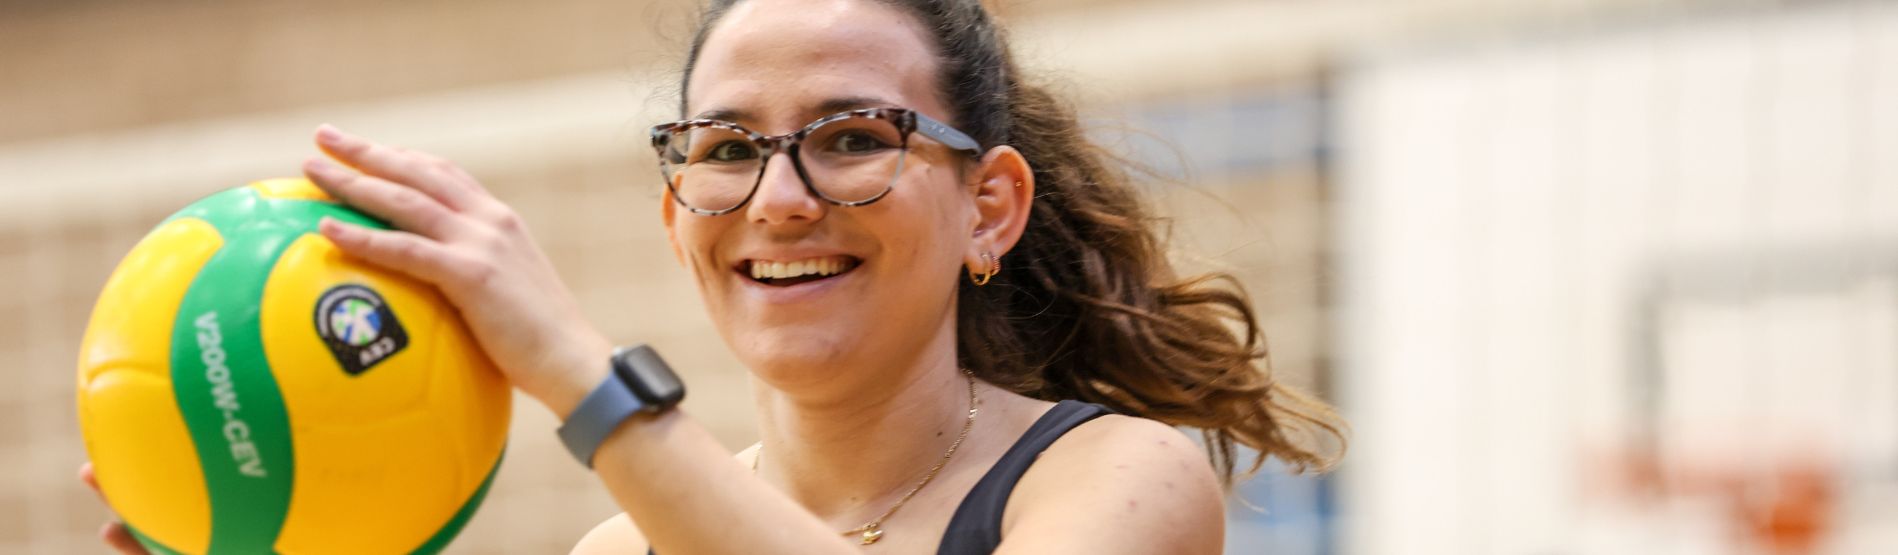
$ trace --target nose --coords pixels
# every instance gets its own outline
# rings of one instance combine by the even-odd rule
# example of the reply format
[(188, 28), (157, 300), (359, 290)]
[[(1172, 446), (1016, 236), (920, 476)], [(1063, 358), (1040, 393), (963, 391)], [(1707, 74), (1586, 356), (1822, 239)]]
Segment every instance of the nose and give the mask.
[(803, 181), (798, 172), (791, 154), (780, 150), (768, 160), (754, 195), (746, 209), (747, 217), (756, 223), (778, 224), (802, 221), (813, 222), (822, 218), (827, 208), (826, 203), (816, 197)]

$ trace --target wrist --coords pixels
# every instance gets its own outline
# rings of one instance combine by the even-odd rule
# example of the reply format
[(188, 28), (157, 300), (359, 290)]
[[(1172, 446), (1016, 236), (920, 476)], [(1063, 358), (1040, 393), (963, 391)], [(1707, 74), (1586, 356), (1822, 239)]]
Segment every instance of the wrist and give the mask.
[(603, 338), (592, 338), (562, 351), (561, 355), (550, 358), (545, 374), (551, 378), (534, 390), (523, 390), (564, 421), (577, 408), (581, 401), (611, 373), (610, 360), (614, 347)]
[(608, 366), (611, 370), (566, 416), (557, 432), (563, 443), (578, 460), (590, 468), (601, 445), (628, 421), (663, 412), (677, 405), (684, 398), (685, 386), (665, 361), (649, 346), (639, 345), (615, 350), (610, 356)]

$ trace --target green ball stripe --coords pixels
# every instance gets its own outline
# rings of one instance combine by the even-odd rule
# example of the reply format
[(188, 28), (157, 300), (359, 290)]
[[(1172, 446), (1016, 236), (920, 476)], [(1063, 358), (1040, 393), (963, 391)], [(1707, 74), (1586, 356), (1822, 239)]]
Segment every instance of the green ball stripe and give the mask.
[(208, 260), (187, 291), (174, 325), (171, 359), (173, 390), (200, 460), (209, 497), (212, 527), (208, 553), (270, 553), (284, 524), (294, 480), (294, 460), (287, 411), (262, 345), (258, 314), (262, 293), (278, 258), (298, 237), (314, 232), (321, 216), (379, 227), (387, 227), (334, 203), (291, 199), (267, 199), (246, 187), (219, 193), (190, 205), (171, 218), (198, 218), (212, 225), (224, 240), (223, 247)]
[(126, 529), (146, 550), (154, 555), (185, 555), (178, 551), (170, 548), (150, 538), (128, 524), (124, 524)]
[(159, 227), (174, 220), (187, 217), (205, 220), (221, 231), (255, 225), (255, 220), (264, 213), (298, 218), (292, 227), (303, 232), (315, 232), (320, 217), (327, 216), (345, 222), (380, 229), (392, 229), (388, 224), (355, 210), (333, 202), (298, 199), (270, 199), (259, 196), (256, 190), (247, 186), (227, 190), (205, 197), (168, 217)]

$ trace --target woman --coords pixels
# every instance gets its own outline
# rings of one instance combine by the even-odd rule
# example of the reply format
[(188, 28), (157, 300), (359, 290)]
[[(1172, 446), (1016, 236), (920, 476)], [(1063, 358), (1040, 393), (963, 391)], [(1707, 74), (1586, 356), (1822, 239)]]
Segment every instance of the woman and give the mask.
[[(683, 121), (653, 129), (667, 188), (660, 207), (677, 262), (690, 271), (721, 335), (755, 377), (761, 442), (733, 457), (681, 410), (663, 408), (608, 422), (595, 443), (576, 447), (626, 512), (598, 525), (574, 550), (580, 553), (918, 553), (1218, 553), (1223, 539), (1222, 489), (1239, 471), (1231, 448), (1241, 443), (1304, 468), (1329, 462), (1298, 440), (1312, 432), (1337, 433), (1331, 410), (1273, 382), (1261, 365), (1262, 339), (1246, 299), (1222, 277), (1178, 278), (1172, 274), (1144, 209), (1110, 157), (1084, 139), (1069, 108), (1018, 76), (999, 31), (976, 0), (713, 0), (696, 35), (681, 86)], [(331, 194), (402, 229), (384, 232), (326, 221), (321, 232), (354, 256), (433, 282), (460, 308), (483, 347), (514, 385), (575, 425), (598, 392), (624, 386), (610, 370), (613, 344), (588, 324), (516, 215), (448, 161), (375, 144), (324, 126), (316, 142), (340, 164), (313, 157), (304, 171)], [(1209, 448), (1203, 452), (1172, 425), (1206, 429)], [(111, 528), (110, 540), (128, 546), (121, 529)]]

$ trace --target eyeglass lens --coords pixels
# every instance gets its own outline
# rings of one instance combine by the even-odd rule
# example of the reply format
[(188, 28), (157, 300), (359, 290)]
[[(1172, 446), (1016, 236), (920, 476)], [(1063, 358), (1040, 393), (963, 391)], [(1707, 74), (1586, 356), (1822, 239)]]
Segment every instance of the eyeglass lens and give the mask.
[[(905, 161), (904, 138), (896, 124), (884, 118), (853, 116), (830, 121), (809, 130), (795, 151), (800, 164), (809, 180), (809, 186), (828, 201), (845, 204), (874, 200), (891, 188)], [(760, 181), (768, 158), (748, 135), (733, 128), (718, 126), (692, 126), (671, 131), (660, 165), (679, 200), (696, 210), (719, 211), (731, 209), (746, 201)]]

